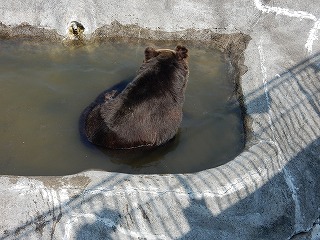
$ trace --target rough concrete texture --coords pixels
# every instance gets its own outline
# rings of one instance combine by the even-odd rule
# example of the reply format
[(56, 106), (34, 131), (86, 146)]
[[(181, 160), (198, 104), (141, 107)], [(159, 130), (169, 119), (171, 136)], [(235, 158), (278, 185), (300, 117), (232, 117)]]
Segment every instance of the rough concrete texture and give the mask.
[[(50, 39), (62, 40), (69, 22), (75, 19), (84, 25), (89, 39), (91, 34), (96, 39), (108, 37), (108, 29), (113, 29), (112, 24), (131, 25), (120, 29), (130, 32), (129, 36), (139, 38), (143, 29), (155, 30), (148, 37), (159, 38), (168, 31), (176, 39), (196, 39), (203, 35), (205, 41), (215, 37), (215, 33), (243, 33), (252, 38), (243, 54), (248, 71), (240, 78), (247, 115), (247, 122), (251, 129), (246, 150), (231, 162), (220, 167), (193, 174), (161, 175), (131, 175), (90, 171), (71, 176), (57, 177), (28, 177), (0, 176), (1, 200), (1, 214), (0, 233), (1, 239), (290, 239), (320, 239), (319, 217), (320, 213), (320, 123), (320, 43), (318, 39), (320, 24), (320, 2), (315, 0), (301, 1), (257, 0), (235, 1), (199, 1), (195, 0), (155, 1), (118, 1), (82, 1), (68, 0), (19, 2), (11, 0), (0, 4), (0, 34), (1, 38), (11, 37), (20, 32), (13, 29), (23, 22), (50, 32)], [(130, 30), (135, 26), (142, 31)]]

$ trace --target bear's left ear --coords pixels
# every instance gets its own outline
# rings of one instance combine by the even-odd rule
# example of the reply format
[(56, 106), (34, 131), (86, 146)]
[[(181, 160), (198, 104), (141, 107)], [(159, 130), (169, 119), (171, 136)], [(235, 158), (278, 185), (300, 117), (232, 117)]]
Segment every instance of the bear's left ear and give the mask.
[(158, 55), (157, 54), (157, 53), (154, 48), (150, 47), (148, 47), (146, 48), (144, 54), (145, 52), (145, 61), (146, 61)]
[(176, 54), (178, 58), (179, 59), (181, 60), (187, 58), (188, 56), (188, 49), (184, 46), (178, 45), (175, 50), (176, 52)]

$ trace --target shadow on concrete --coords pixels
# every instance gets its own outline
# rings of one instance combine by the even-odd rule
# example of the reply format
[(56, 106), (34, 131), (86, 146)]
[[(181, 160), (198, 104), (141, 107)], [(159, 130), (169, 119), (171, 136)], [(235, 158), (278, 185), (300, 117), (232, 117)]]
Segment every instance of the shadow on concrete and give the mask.
[(82, 226), (81, 226), (79, 230), (77, 230), (77, 233), (75, 237), (76, 240), (84, 240), (82, 239), (91, 240), (100, 240), (111, 239), (112, 235), (112, 233), (116, 232), (117, 224), (117, 220), (119, 217), (119, 213), (116, 212), (108, 209), (105, 209), (100, 212), (93, 215), (92, 219), (93, 221)]
[(260, 132), (255, 133), (252, 146), (234, 160), (223, 166), (194, 174), (155, 176), (139, 176), (111, 173), (95, 184), (81, 190), (69, 200), (48, 206), (49, 210), (31, 216), (27, 223), (20, 224), (18, 220), (15, 228), (2, 230), (1, 239), (31, 239), (52, 237), (50, 239), (288, 239), (301, 232), (309, 231), (313, 224), (320, 215), (319, 173), (320, 169), (320, 131), (319, 127), (320, 117), (320, 78), (319, 74), (320, 54), (315, 55), (269, 81), (265, 85), (248, 95), (249, 101), (262, 102), (262, 110), (253, 111), (266, 113), (253, 123), (259, 126)]

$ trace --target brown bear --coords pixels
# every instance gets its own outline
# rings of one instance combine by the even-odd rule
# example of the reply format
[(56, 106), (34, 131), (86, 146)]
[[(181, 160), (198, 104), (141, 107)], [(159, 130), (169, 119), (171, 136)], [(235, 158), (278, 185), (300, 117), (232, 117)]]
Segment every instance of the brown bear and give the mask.
[(141, 147), (153, 147), (161, 145), (173, 138), (177, 133), (182, 120), (182, 109), (184, 101), (189, 72), (187, 59), (188, 55), (188, 51), (186, 47), (178, 45), (175, 50), (165, 49), (155, 49), (149, 46), (145, 50), (145, 58), (135, 78), (128, 84), (122, 92), (112, 91), (105, 94), (103, 103), (99, 104), (95, 104), (87, 115), (84, 123), (85, 133), (88, 140), (93, 143), (100, 146), (113, 149), (129, 149)]

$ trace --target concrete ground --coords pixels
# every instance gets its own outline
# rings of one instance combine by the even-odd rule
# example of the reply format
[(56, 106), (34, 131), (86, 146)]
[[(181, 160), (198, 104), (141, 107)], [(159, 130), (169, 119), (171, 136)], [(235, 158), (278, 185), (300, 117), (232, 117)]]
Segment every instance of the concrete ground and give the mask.
[[(318, 38), (320, 27), (320, 2), (315, 0), (299, 1), (261, 0), (229, 1), (169, 0), (149, 1), (132, 1), (110, 0), (83, 1), (67, 0), (44, 1), (36, 0), (24, 2), (9, 0), (0, 4), (0, 34), (2, 38), (18, 36), (14, 30), (18, 24), (25, 22), (35, 27), (57, 30), (52, 33), (58, 41), (65, 35), (68, 23), (75, 19), (85, 26), (88, 37), (98, 28), (110, 26), (116, 19), (121, 25), (131, 24), (152, 30), (159, 30), (172, 33), (194, 30), (217, 33), (243, 33), (250, 36), (251, 40), (243, 54), (248, 71), (240, 78), (250, 131), (245, 151), (228, 164), (194, 174), (158, 175), (131, 175), (90, 171), (63, 177), (28, 177), (6, 176), (0, 177), (1, 204), (0, 239), (290, 239), (320, 239), (320, 81), (320, 42)], [(140, 37), (140, 31), (134, 31), (131, 36)], [(184, 38), (194, 39), (192, 35), (185, 34)], [(25, 27), (21, 34), (28, 34)]]

